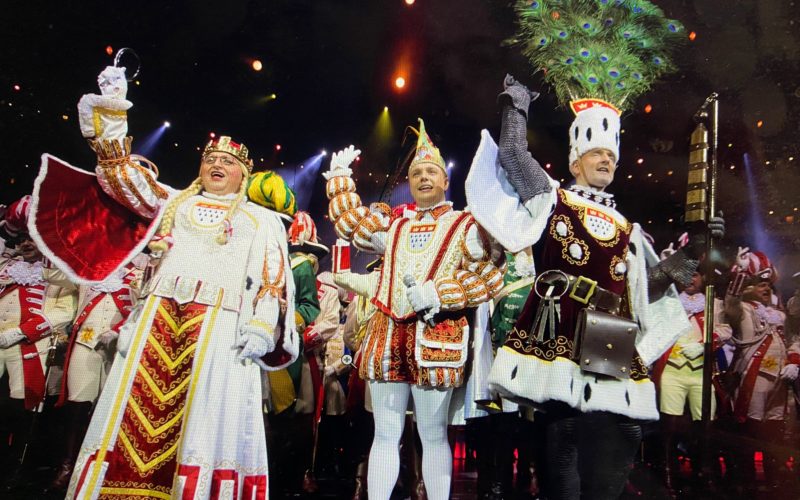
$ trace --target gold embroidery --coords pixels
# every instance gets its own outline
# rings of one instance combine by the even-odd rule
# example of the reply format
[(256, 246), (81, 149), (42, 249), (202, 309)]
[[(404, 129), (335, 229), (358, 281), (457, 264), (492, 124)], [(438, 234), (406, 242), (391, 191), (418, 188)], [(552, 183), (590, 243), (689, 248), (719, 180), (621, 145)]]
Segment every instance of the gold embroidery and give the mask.
[(279, 268), (276, 277), (274, 281), (270, 281), (268, 262), (268, 258), (265, 258), (262, 272), (262, 284), (256, 296), (256, 301), (261, 299), (268, 294), (276, 298), (281, 298), (283, 294), (284, 282), (284, 266), (283, 256), (281, 256)]
[[(556, 215), (551, 220), (549, 233), (554, 239), (562, 244), (562, 250), (561, 254), (563, 259), (574, 265), (580, 266), (584, 265), (588, 262), (590, 254), (588, 245), (583, 241), (575, 237), (572, 224), (569, 218), (565, 215)], [(577, 258), (571, 255), (569, 248), (573, 244), (579, 245), (582, 254)], [(557, 226), (559, 222), (565, 224), (566, 228), (566, 234), (562, 235), (558, 233)]]
[[(600, 245), (604, 247), (612, 247), (618, 244), (621, 233), (628, 234), (632, 231), (632, 224), (626, 220), (623, 219), (622, 223), (615, 218), (600, 209), (593, 208), (591, 209), (605, 215), (604, 219), (608, 220), (613, 223), (615, 231), (613, 237), (607, 240), (603, 240), (597, 237), (589, 231), (595, 241)], [(571, 201), (564, 190), (559, 190), (559, 195), (561, 200), (564, 204), (572, 209), (577, 213), (578, 217), (586, 228), (586, 215), (588, 206), (576, 201)]]
[[(581, 266), (585, 265), (589, 261), (590, 255), (590, 251), (588, 245), (583, 241), (574, 237), (572, 240), (563, 243), (562, 256), (566, 261), (574, 265)], [(578, 258), (573, 257), (570, 252), (570, 246), (574, 244), (578, 245), (581, 249), (581, 256)]]
[(161, 425), (155, 428), (152, 422), (151, 424), (151, 419), (146, 416), (134, 399), (130, 399), (129, 403), (131, 409), (142, 425), (149, 436), (154, 437), (164, 433), (174, 426), (177, 422), (178, 424), (184, 413), (185, 408), (182, 407), (175, 412), (174, 416), (167, 420), (162, 424), (159, 422), (154, 422)]
[(427, 341), (446, 343), (461, 343), (463, 339), (463, 329), (467, 324), (467, 319), (463, 317), (457, 320), (447, 319), (439, 323), (434, 327), (426, 326), (423, 332), (423, 338)]
[(131, 459), (138, 470), (143, 476), (151, 470), (159, 468), (164, 462), (172, 457), (175, 453), (179, 444), (179, 440), (176, 436), (175, 442), (160, 454), (156, 453), (150, 460), (146, 461), (139, 456), (138, 452), (129, 439), (125, 432), (120, 432), (119, 436), (126, 452), (126, 456)]
[[(87, 491), (91, 492), (96, 487), (113, 433), (116, 429), (112, 425), (107, 425), (104, 433), (103, 440), (98, 452), (88, 483)], [(126, 392), (125, 390), (121, 389), (117, 392), (109, 421), (115, 421), (119, 412), (122, 408), (122, 402)], [(134, 337), (131, 347), (131, 352), (137, 352), (142, 339), (142, 335), (148, 323), (145, 321), (140, 320), (139, 326)], [(136, 356), (127, 356), (122, 378), (122, 380), (127, 381), (131, 375)], [(147, 318), (155, 305), (160, 301), (166, 300), (155, 296), (151, 296), (142, 314), (142, 318)], [(125, 384), (120, 384), (120, 388), (125, 387)]]
[(506, 345), (515, 351), (521, 353), (534, 356), (547, 361), (551, 361), (558, 357), (566, 358), (570, 359), (574, 351), (574, 342), (563, 336), (558, 336), (554, 339), (546, 340), (540, 343), (534, 341), (528, 342), (529, 333), (524, 330), (520, 330), (515, 327), (510, 333), (507, 340)]
[[(571, 221), (566, 215), (555, 215), (551, 220), (550, 230), (550, 234), (555, 240), (563, 243), (572, 239), (573, 235), (573, 229)], [(566, 234), (562, 236), (557, 231), (557, 226), (558, 222), (563, 222), (566, 227)]]
[(625, 277), (625, 273), (617, 273), (616, 266), (620, 263), (625, 263), (625, 255), (624, 253), (622, 259), (618, 256), (613, 256), (609, 267), (610, 273), (611, 278), (616, 281), (622, 281)]
[(136, 210), (126, 197), (119, 178), (120, 170), (125, 167), (114, 166), (109, 167), (101, 167), (105, 172), (105, 178), (110, 188), (114, 192), (116, 201), (117, 201), (125, 205), (131, 211), (136, 212)]
[[(147, 203), (143, 196), (138, 189), (131, 179), (128, 171), (125, 166), (121, 166), (119, 172), (121, 176), (123, 184), (125, 184), (129, 191), (136, 199), (147, 212), (151, 212), (155, 209), (153, 206)], [(143, 173), (140, 170), (140, 174), (148, 178), (148, 175)]]
[(426, 361), (445, 362), (453, 362), (461, 360), (462, 355), (461, 351), (446, 349), (447, 350), (439, 349), (434, 349), (427, 347), (423, 347), (421, 355), (422, 359)]
[(170, 500), (172, 496), (170, 492), (164, 492), (152, 489), (152, 485), (143, 485), (146, 486), (151, 486), (151, 488), (133, 488), (103, 487), (100, 491), (101, 495), (105, 498), (109, 496), (117, 496), (125, 499), (129, 499), (133, 497), (153, 498), (166, 500)]

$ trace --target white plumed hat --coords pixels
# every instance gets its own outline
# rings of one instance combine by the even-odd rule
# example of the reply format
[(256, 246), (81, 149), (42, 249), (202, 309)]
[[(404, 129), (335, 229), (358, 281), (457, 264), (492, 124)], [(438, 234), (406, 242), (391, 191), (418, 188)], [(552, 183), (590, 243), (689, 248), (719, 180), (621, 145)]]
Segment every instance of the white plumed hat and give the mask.
[(590, 98), (573, 101), (569, 104), (576, 116), (570, 128), (570, 148), (569, 159), (570, 165), (585, 153), (593, 149), (602, 148), (612, 151), (618, 160), (619, 156), (620, 112), (615, 106), (603, 100)]

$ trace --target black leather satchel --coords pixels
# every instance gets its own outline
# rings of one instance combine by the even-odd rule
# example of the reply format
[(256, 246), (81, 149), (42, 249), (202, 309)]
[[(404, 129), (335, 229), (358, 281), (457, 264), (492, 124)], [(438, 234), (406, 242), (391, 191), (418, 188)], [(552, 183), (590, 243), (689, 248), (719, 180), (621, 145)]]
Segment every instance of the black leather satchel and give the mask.
[(604, 375), (620, 379), (625, 379), (629, 378), (630, 367), (635, 350), (635, 343), (639, 328), (637, 323), (633, 320), (584, 307), (579, 314), (575, 338), (576, 342), (576, 347), (574, 360), (578, 363), (583, 371)]

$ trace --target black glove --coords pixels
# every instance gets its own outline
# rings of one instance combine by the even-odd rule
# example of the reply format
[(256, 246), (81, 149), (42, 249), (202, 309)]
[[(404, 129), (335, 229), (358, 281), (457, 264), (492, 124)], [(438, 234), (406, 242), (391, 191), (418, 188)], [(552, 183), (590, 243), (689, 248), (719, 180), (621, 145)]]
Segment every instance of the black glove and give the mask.
[(683, 248), (688, 258), (700, 261), (706, 250), (707, 244), (707, 234), (711, 234), (712, 239), (718, 240), (724, 237), (725, 231), (725, 222), (721, 211), (717, 217), (711, 217), (707, 223), (699, 222), (691, 224), (689, 228), (689, 240), (686, 246)]

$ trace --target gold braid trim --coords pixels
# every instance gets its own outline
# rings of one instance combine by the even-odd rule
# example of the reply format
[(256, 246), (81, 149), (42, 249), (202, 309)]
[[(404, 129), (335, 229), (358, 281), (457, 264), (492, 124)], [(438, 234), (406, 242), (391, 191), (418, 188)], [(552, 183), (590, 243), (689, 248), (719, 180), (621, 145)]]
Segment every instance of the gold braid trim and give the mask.
[(274, 282), (270, 282), (269, 276), (268, 259), (265, 258), (262, 274), (262, 279), (263, 283), (255, 299), (259, 300), (267, 294), (269, 294), (276, 298), (280, 298), (283, 293), (283, 287), (281, 284), (284, 274), (284, 267), (283, 258), (281, 258), (281, 263), (276, 278)]
[[(142, 206), (145, 209), (150, 213), (156, 208), (147, 203), (143, 195), (139, 191), (134, 183), (130, 178), (129, 172), (124, 166), (120, 166), (119, 171), (122, 181), (126, 186), (130, 192)], [(142, 174), (147, 178), (149, 176), (145, 174)], [(131, 163), (127, 165), (132, 166)]]
[[(144, 166), (137, 163), (131, 163), (131, 165), (142, 173), (148, 185), (158, 198), (163, 199), (167, 198), (168, 194), (156, 181), (159, 175), (159, 171), (156, 165), (146, 158), (139, 155), (131, 155), (131, 159), (132, 159), (138, 162), (143, 162)], [(154, 173), (155, 179), (145, 172), (148, 170)]]
[[(467, 302), (467, 294), (462, 284), (455, 277), (438, 282), (436, 286), (436, 290), (443, 308), (449, 309), (443, 306), (458, 306)], [(444, 298), (441, 293), (450, 294), (453, 292), (439, 292), (440, 285), (444, 285), (447, 284), (455, 284), (460, 292), (460, 296), (456, 298)]]
[(120, 173), (117, 165), (113, 167), (103, 167), (106, 171), (106, 181), (114, 193), (117, 201), (125, 205), (131, 212), (137, 212), (126, 196), (119, 177)]

